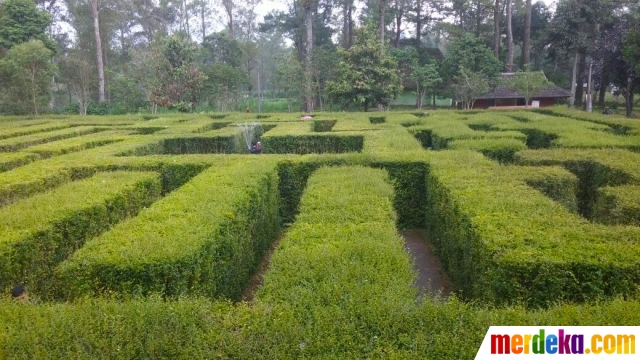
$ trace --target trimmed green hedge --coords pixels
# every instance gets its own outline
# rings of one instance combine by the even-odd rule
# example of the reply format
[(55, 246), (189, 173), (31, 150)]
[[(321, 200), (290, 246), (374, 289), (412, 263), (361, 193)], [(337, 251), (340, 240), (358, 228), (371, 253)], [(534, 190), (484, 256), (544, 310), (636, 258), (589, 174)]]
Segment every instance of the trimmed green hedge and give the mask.
[(476, 139), (456, 140), (449, 143), (447, 148), (460, 150), (462, 149), (466, 149), (478, 151), (482, 153), (486, 156), (502, 163), (510, 163), (515, 161), (515, 154), (520, 151), (526, 148), (526, 146), (521, 140), (505, 138), (503, 139)]
[(313, 131), (316, 132), (330, 132), (337, 122), (337, 120), (313, 120)]
[(18, 357), (32, 359), (69, 358), (79, 359), (186, 358), (204, 359), (212, 357), (246, 359), (257, 358), (280, 359), (306, 358), (384, 358), (458, 360), (473, 360), (490, 325), (549, 326), (636, 326), (640, 321), (640, 301), (617, 301), (595, 305), (561, 305), (548, 310), (528, 311), (519, 308), (497, 309), (479, 308), (455, 301), (440, 303), (426, 302), (416, 305), (396, 304), (397, 311), (386, 315), (374, 310), (368, 314), (363, 310), (356, 313), (329, 306), (320, 311), (301, 310), (283, 305), (272, 304), (236, 305), (199, 299), (184, 299), (172, 301), (155, 298), (142, 301), (115, 302), (102, 300), (89, 300), (74, 304), (48, 304), (40, 306), (27, 306), (0, 302), (0, 323), (4, 325), (0, 338), (0, 358), (7, 359)]
[(299, 136), (265, 136), (262, 138), (263, 152), (274, 154), (300, 154), (323, 153), (336, 153), (359, 152), (363, 149), (364, 139), (363, 135), (301, 135)]
[(119, 224), (107, 233), (88, 242), (68, 260), (57, 267), (56, 272), (64, 287), (66, 296), (72, 298), (84, 295), (148, 295), (156, 292), (170, 297), (188, 294), (196, 294), (212, 297), (237, 298), (243, 290), (250, 275), (279, 231), (277, 177), (275, 163), (248, 160), (237, 164), (216, 167), (205, 171), (134, 218)]
[(370, 123), (373, 124), (381, 124), (386, 122), (386, 117), (384, 116), (378, 116), (374, 117), (369, 117)]
[(300, 210), (295, 222), (288, 230), (272, 257), (268, 271), (264, 276), (264, 285), (257, 294), (258, 301), (270, 304), (286, 304), (293, 310), (303, 311), (302, 316), (324, 311), (331, 312), (337, 310), (350, 312), (355, 317), (365, 316), (372, 321), (368, 326), (375, 328), (391, 321), (404, 305), (414, 304), (416, 292), (412, 285), (413, 277), (411, 262), (395, 227), (396, 215), (393, 209), (393, 190), (383, 170), (359, 167), (331, 167), (318, 169), (310, 178), (300, 203)]
[(606, 187), (598, 189), (594, 206), (593, 215), (593, 220), (602, 223), (612, 225), (627, 225), (640, 226), (640, 186), (634, 185), (625, 185), (614, 187)]
[(96, 133), (97, 132), (108, 130), (107, 128), (87, 127), (74, 127), (76, 128), (66, 129), (43, 133), (35, 133), (35, 134), (0, 140), (0, 151), (4, 152), (17, 151), (31, 146), (79, 136)]
[(192, 138), (173, 138), (165, 139), (162, 146), (163, 154), (214, 154), (237, 153), (239, 146), (237, 137), (194, 137)]
[(0, 172), (5, 172), (40, 159), (40, 157), (38, 154), (24, 153), (0, 153)]
[(17, 128), (13, 128), (3, 129), (0, 130), (0, 139), (5, 139), (39, 133), (48, 132), (69, 128), (69, 124), (63, 124), (41, 123), (30, 126), (25, 126)]
[(433, 152), (430, 161), (430, 170), (427, 181), (427, 228), (448, 273), (466, 297), (479, 299), (498, 304), (519, 303), (534, 307), (551, 305), (559, 301), (585, 301), (608, 298), (618, 295), (630, 296), (637, 293), (640, 280), (640, 228), (618, 229), (591, 224), (527, 186), (524, 182), (498, 166), (470, 152)]
[(41, 294), (51, 295), (52, 286), (51, 281), (52, 267), (62, 261), (82, 245), (86, 240), (103, 232), (122, 219), (135, 215), (143, 207), (149, 205), (160, 196), (160, 179), (156, 173), (115, 172), (98, 174), (88, 179), (66, 184), (54, 190), (34, 196), (0, 210), (2, 234), (0, 245), (0, 288), (5, 290), (17, 283), (25, 283)]

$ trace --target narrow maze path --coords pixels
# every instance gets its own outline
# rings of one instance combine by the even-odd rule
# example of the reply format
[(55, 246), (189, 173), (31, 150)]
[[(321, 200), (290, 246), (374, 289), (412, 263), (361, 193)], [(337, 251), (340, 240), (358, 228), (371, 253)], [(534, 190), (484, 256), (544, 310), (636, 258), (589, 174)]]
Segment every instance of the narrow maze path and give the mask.
[(413, 259), (414, 269), (418, 274), (415, 285), (419, 290), (420, 296), (427, 296), (434, 297), (438, 295), (444, 297), (448, 297), (452, 291), (452, 285), (450, 280), (444, 271), (439, 260), (435, 254), (433, 247), (426, 235), (425, 230), (416, 229), (400, 230), (400, 233), (405, 241), (405, 247), (411, 255)]

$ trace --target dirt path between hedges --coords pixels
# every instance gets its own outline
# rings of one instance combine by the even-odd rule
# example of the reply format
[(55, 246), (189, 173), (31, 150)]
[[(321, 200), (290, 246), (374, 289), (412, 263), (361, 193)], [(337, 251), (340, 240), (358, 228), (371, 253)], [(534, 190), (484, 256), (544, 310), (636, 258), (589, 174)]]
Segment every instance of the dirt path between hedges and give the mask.
[(263, 277), (268, 268), (270, 261), (271, 257), (273, 253), (284, 236), (284, 231), (282, 231), (273, 242), (270, 247), (264, 255), (260, 263), (257, 268), (254, 272), (249, 281), (243, 293), (240, 298), (240, 301), (244, 301), (248, 302), (253, 301), (256, 291), (262, 286), (264, 281)]
[(405, 241), (405, 247), (412, 257), (414, 264), (414, 270), (419, 274), (414, 284), (419, 290), (421, 296), (428, 296), (433, 297), (439, 294), (444, 297), (448, 297), (452, 291), (452, 283), (444, 271), (439, 260), (436, 256), (434, 252), (433, 246), (427, 237), (424, 230), (416, 229), (399, 231)]

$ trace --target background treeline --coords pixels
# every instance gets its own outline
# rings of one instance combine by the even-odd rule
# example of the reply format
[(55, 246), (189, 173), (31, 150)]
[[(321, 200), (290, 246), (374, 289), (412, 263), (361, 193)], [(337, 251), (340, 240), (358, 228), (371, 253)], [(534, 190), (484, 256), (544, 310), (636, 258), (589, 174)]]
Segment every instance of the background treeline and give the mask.
[(589, 77), (595, 105), (606, 106), (608, 89), (624, 98), (628, 117), (633, 115), (634, 94), (640, 89), (640, 39), (639, 2), (615, 0), (562, 0), (549, 7), (542, 1), (517, 0), (287, 0), (287, 11), (274, 10), (264, 17), (256, 13), (259, 5), (267, 0), (48, 0), (0, 0), (0, 114), (52, 113), (115, 114), (138, 112), (175, 111), (298, 111), (387, 108), (402, 92), (414, 96), (416, 108), (435, 103), (436, 98), (457, 98), (467, 106), (494, 85), (500, 72), (543, 70), (550, 82), (573, 91), (570, 106), (584, 106)]

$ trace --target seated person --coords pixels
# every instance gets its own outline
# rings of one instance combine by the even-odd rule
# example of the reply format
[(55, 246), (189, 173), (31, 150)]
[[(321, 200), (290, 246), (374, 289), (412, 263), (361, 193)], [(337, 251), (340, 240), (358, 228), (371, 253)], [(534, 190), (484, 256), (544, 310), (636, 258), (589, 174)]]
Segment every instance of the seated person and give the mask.
[(17, 285), (13, 287), (12, 292), (12, 296), (16, 301), (23, 302), (28, 302), (29, 300), (28, 295), (26, 289), (23, 285)]
[(251, 147), (250, 152), (252, 154), (260, 154), (262, 150), (262, 145), (260, 141), (259, 140), (256, 144)]

